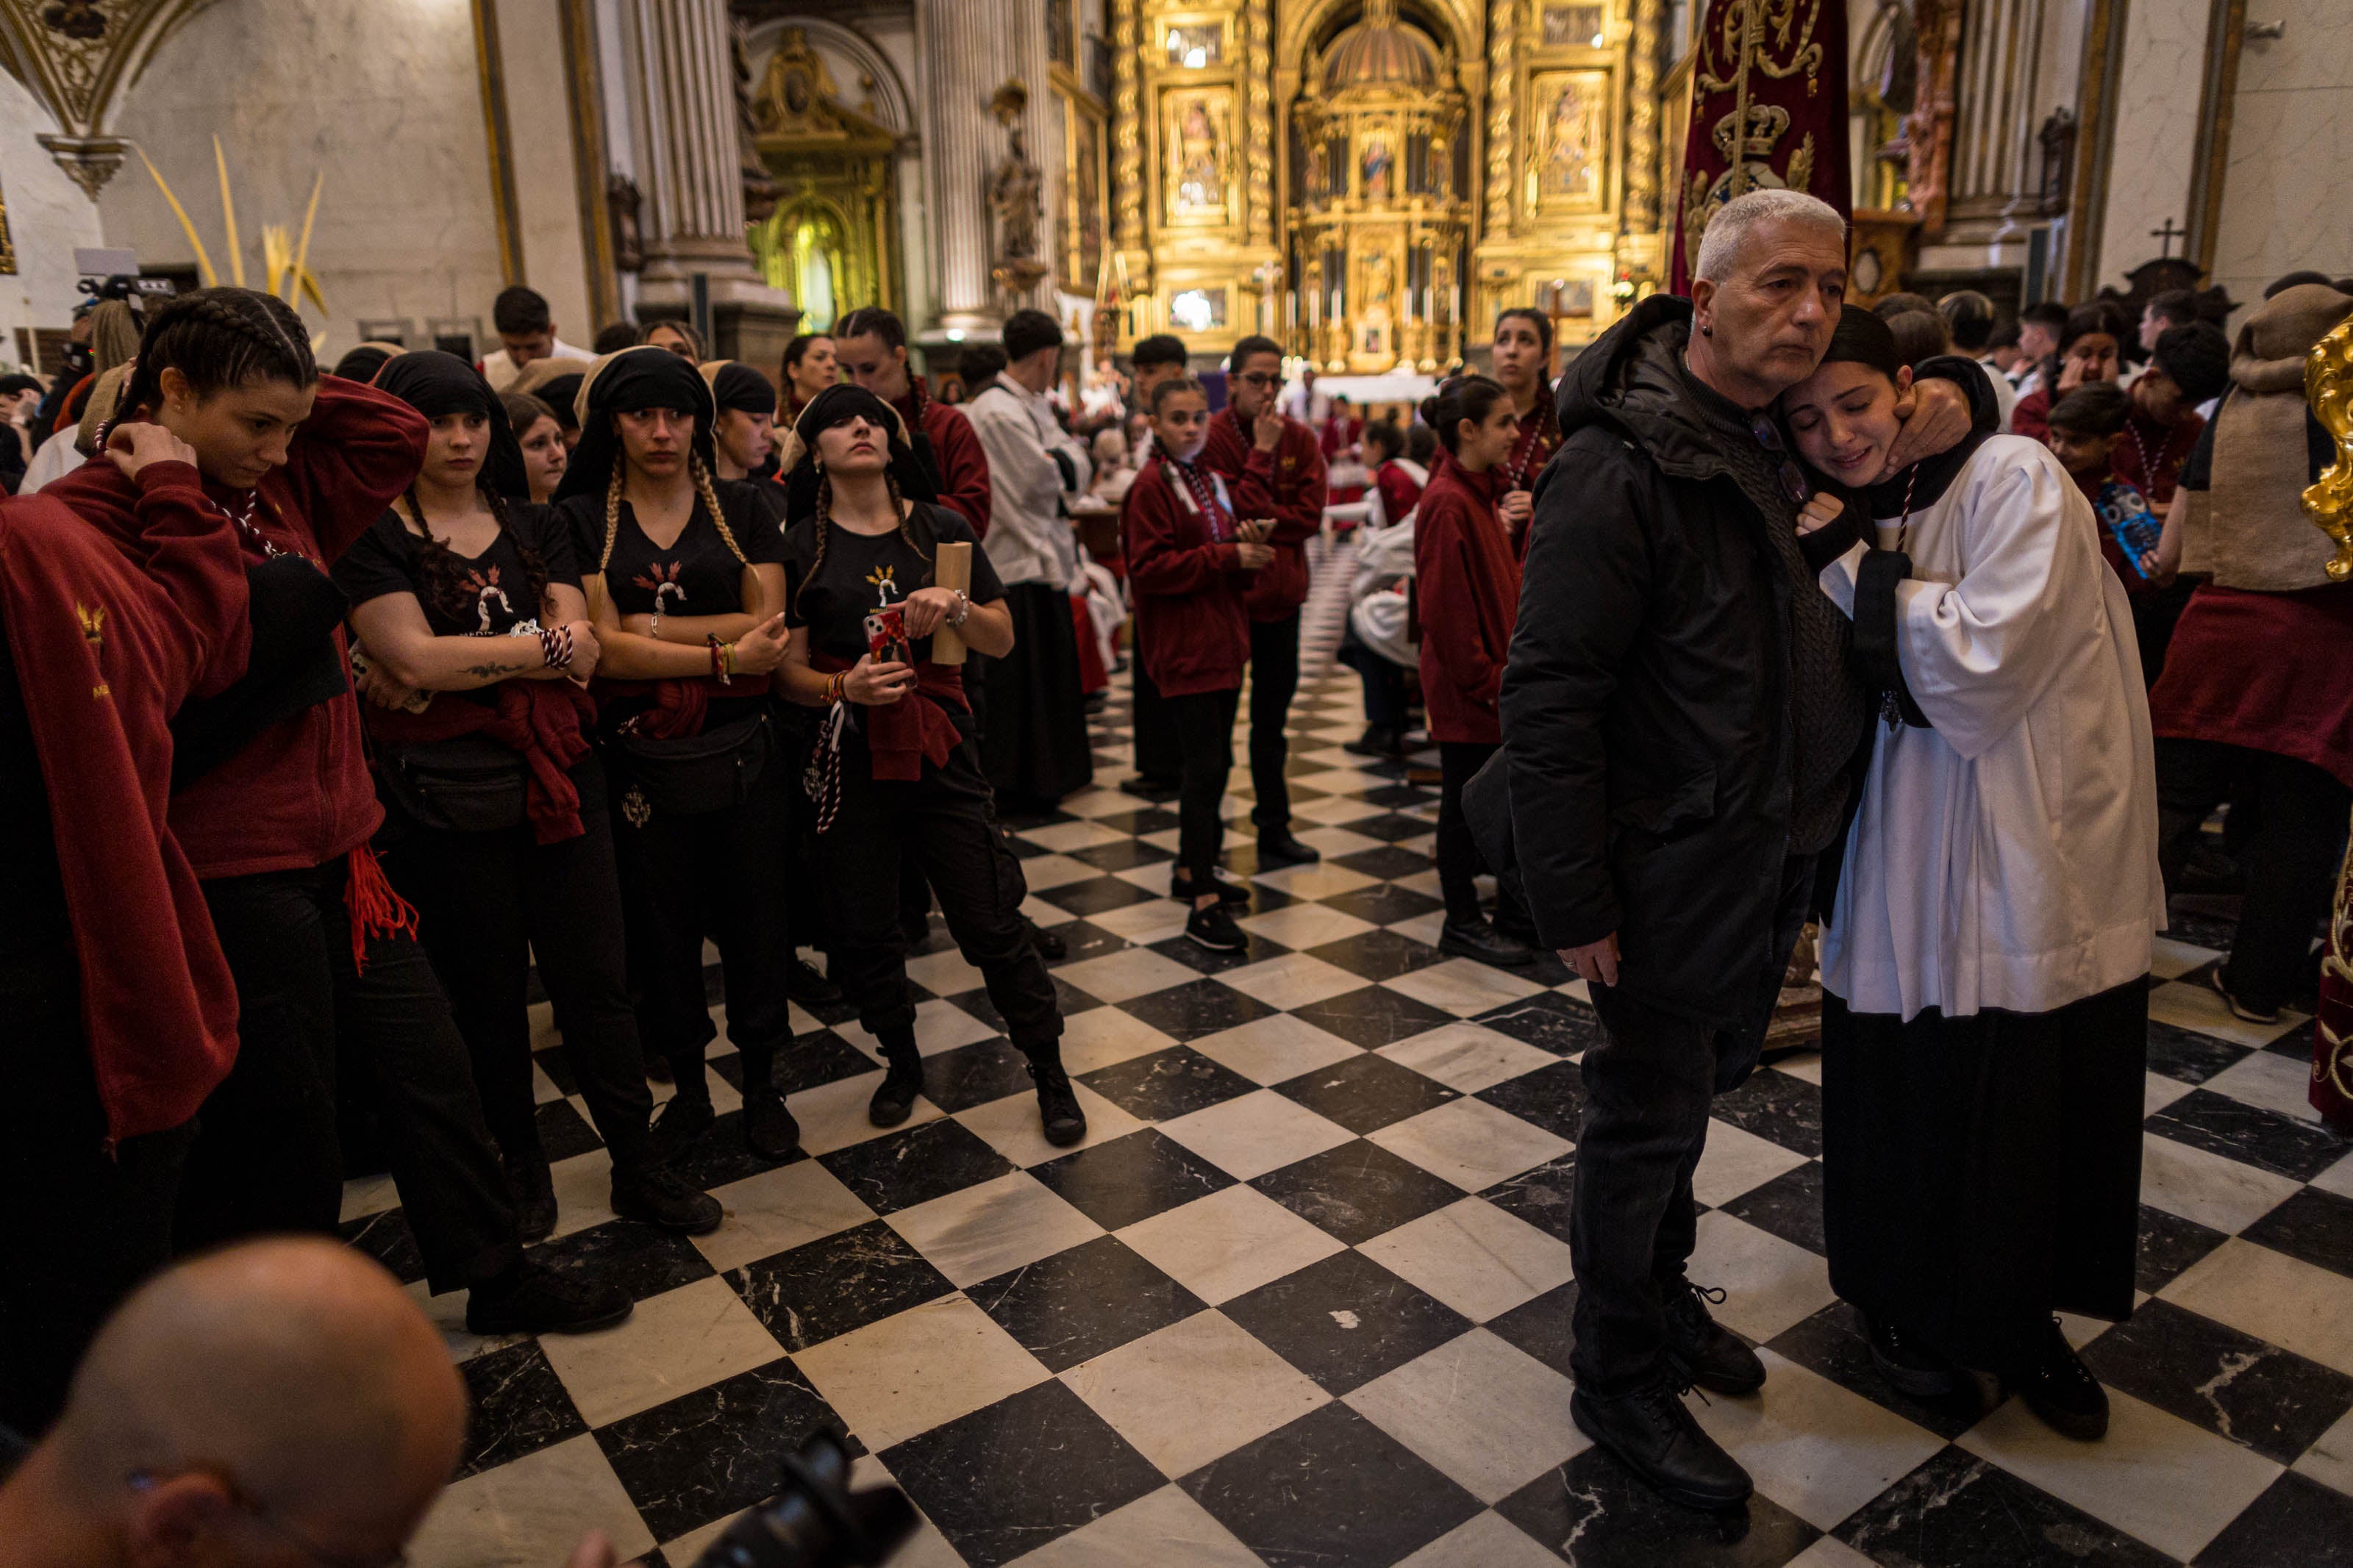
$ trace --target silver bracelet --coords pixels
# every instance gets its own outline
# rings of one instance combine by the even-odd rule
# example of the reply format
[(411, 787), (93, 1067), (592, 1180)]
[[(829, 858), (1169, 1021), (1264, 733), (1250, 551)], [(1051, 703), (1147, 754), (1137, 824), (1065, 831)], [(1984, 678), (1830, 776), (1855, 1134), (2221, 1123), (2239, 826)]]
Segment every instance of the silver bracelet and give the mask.
[(965, 590), (954, 590), (957, 602), (957, 612), (948, 623), (952, 629), (960, 629), (968, 618), (972, 605)]
[(659, 640), (659, 631), (660, 611), (658, 609), (651, 614), (649, 636), (651, 640)]

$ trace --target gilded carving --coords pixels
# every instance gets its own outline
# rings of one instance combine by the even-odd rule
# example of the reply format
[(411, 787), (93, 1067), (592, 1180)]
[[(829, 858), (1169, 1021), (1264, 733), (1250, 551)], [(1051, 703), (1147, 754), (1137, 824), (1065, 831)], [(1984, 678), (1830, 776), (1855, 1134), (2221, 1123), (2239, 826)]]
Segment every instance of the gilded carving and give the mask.
[(1271, 34), (1270, 0), (1250, 0), (1244, 16), (1246, 34), (1244, 56), (1247, 135), (1246, 154), (1248, 186), (1246, 207), (1250, 237), (1254, 244), (1271, 245), (1274, 221), (1273, 169), (1274, 115), (1272, 111), (1269, 47)]
[(1530, 100), (1534, 111), (1527, 173), (1528, 205), (1536, 213), (1598, 211), (1606, 205), (1609, 149), (1610, 77), (1606, 69), (1582, 69), (1540, 73), (1530, 79)]
[(1629, 101), (1625, 175), (1625, 230), (1633, 233), (1649, 233), (1658, 229), (1660, 208), (1659, 164), (1661, 149), (1658, 97), (1658, 68), (1662, 42), (1663, 7), (1660, 0), (1637, 0), (1629, 46)]
[(121, 164), (130, 145), (105, 130), (115, 99), (170, 30), (212, 0), (0, 0), (0, 64), (37, 96), (58, 121), (61, 131), (35, 138), (93, 201)]
[(1485, 218), (1486, 231), (1492, 237), (1510, 229), (1512, 217), (1513, 108), (1517, 84), (1514, 63), (1516, 41), (1515, 19), (1520, 0), (1493, 0), (1489, 34), (1489, 89)]
[(2322, 338), (2308, 353), (2306, 370), (2306, 397), (2314, 416), (2327, 431), (2336, 445), (2335, 460), (2301, 496), (2302, 504), (2313, 522), (2337, 544), (2337, 553), (2326, 568), (2332, 583), (2353, 579), (2353, 321), (2348, 321)]
[(1114, 76), (1112, 136), (1115, 173), (1117, 242), (1123, 249), (1140, 250), (1145, 244), (1142, 129), (1139, 79), (1138, 0), (1112, 0), (1112, 37)]
[(1225, 225), (1233, 219), (1234, 183), (1232, 122), (1235, 98), (1229, 88), (1165, 89), (1161, 99), (1161, 144), (1163, 151), (1163, 221), (1173, 226)]

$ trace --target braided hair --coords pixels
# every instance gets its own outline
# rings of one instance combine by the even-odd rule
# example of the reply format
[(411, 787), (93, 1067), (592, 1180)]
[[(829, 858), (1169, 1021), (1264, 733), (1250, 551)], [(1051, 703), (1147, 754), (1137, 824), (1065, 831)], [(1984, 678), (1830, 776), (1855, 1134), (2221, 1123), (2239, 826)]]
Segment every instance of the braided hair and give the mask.
[[(689, 453), (689, 469), (700, 500), (708, 512), (723, 543), (741, 563), (750, 564), (748, 556), (736, 539), (725, 515), (710, 470), (699, 454)], [(598, 564), (600, 574), (608, 567), (617, 542), (619, 511), (626, 492), (628, 462), (626, 450), (617, 446), (606, 494), (604, 541)]]
[[(797, 612), (800, 599), (822, 570), (829, 540), (832, 487), (830, 476), (820, 472), (817, 487), (814, 521), (816, 546), (808, 570), (793, 595), (793, 608)], [(898, 519), (897, 531), (899, 538), (921, 559), (933, 559), (922, 547), (910, 528), (912, 510), (905, 502), (894, 474), (887, 465), (882, 476), (894, 516)]]
[[(412, 480), (403, 497), (422, 534), (417, 546), (417, 567), (425, 590), (436, 606), (454, 619), (461, 619), (477, 603), (477, 590), (467, 583), (465, 572), (448, 543), (434, 535)], [(517, 538), (513, 541), (524, 569), (530, 601), (543, 621), (554, 618), (547, 594), (550, 574), (544, 557)], [(485, 484), (477, 486), (501, 532), (513, 539), (508, 500), (494, 489)]]
[[(134, 369), (120, 402), (118, 417), (133, 417), (142, 409), (152, 415), (162, 403), (161, 374), (166, 369), (179, 370), (201, 402), (225, 390), (263, 381), (287, 381), (302, 389), (316, 384), (319, 374), (306, 330), (291, 308), (269, 294), (240, 288), (213, 287), (174, 296), (149, 314)], [(97, 434), (101, 449), (107, 433)]]

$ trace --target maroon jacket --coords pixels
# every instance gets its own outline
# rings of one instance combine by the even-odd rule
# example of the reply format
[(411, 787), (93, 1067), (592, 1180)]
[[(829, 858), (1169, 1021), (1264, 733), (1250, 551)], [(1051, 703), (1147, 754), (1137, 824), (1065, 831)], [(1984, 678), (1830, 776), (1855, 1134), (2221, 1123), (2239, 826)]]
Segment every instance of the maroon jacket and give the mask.
[(912, 429), (920, 429), (932, 447), (941, 488), (936, 500), (957, 510), (969, 522), (976, 537), (985, 540), (991, 521), (991, 479), (986, 451), (963, 411), (932, 398), (911, 371), (909, 395), (892, 404)]
[(1229, 405), (1212, 416), (1200, 463), (1224, 477), (1240, 520), (1272, 519), (1275, 527), (1268, 542), (1276, 548), (1273, 564), (1257, 573), (1245, 595), (1245, 609), (1252, 622), (1276, 622), (1296, 612), (1305, 600), (1309, 585), (1303, 542), (1319, 532), (1326, 497), (1326, 467), (1313, 428), (1286, 416), (1282, 435), (1273, 453), (1260, 452)]
[[(209, 879), (318, 867), (366, 843), (383, 819), (364, 756), (358, 701), (349, 691), (267, 730), (234, 757), (171, 797), (170, 826), (198, 877)], [(431, 426), (406, 403), (357, 383), (322, 374), (312, 413), (294, 436), (288, 463), (264, 477), (251, 523), (278, 550), (300, 552), (326, 568), (406, 489), (421, 467)], [(140, 532), (139, 491), (111, 461), (85, 465), (43, 489), (121, 543)], [(206, 480), (203, 489), (216, 506), (242, 508), (244, 496)], [(250, 536), (242, 536), (242, 556), (248, 566), (267, 558)]]
[(1499, 692), (1519, 599), (1520, 572), (1506, 529), (1495, 510), (1496, 470), (1472, 475), (1441, 449), (1419, 501), (1415, 526), (1415, 604), (1421, 634), (1419, 667), (1430, 737), (1437, 742), (1500, 743)]
[(1237, 542), (1215, 536), (1231, 531), (1231, 519), (1214, 532), (1179, 477), (1167, 471), (1166, 460), (1155, 456), (1139, 473), (1122, 505), (1123, 549), (1139, 629), (1139, 655), (1155, 684), (1167, 697), (1239, 689), (1250, 647), (1243, 590), (1250, 576), (1240, 567)]
[(82, 1018), (110, 1143), (184, 1124), (227, 1072), (237, 1052), (237, 996), (195, 874), (167, 820), (173, 744), (168, 721), (185, 698), (216, 694), (244, 672), (249, 647), (247, 582), (233, 525), (204, 495), (196, 469), (181, 462), (150, 464), (133, 482), (102, 457), (91, 465), (120, 480), (129, 508), (123, 531), (100, 531), (60, 502), (54, 490), (0, 505), (0, 612), (47, 786), (56, 852), (79, 973)]

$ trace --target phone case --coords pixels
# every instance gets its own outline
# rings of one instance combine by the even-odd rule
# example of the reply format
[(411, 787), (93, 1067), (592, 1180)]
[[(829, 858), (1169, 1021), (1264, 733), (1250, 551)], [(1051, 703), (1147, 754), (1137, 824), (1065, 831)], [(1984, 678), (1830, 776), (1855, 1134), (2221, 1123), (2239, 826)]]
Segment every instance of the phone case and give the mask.
[(913, 663), (912, 647), (905, 628), (904, 606), (892, 606), (868, 614), (863, 624), (869, 641), (870, 654), (875, 663), (897, 662)]

